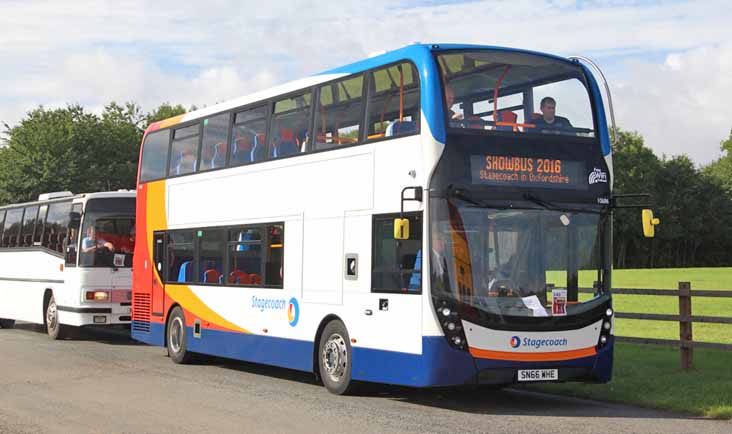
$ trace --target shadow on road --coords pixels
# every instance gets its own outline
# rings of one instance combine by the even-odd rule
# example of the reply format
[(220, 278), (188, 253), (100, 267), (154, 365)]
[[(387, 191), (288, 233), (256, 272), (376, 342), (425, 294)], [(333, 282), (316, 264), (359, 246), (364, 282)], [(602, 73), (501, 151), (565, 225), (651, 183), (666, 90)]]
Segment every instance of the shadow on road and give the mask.
[[(672, 419), (687, 420), (701, 418), (695, 416), (618, 404), (555, 395), (525, 390), (517, 387), (503, 388), (492, 386), (483, 386), (422, 389), (371, 383), (360, 383), (354, 399), (377, 399), (392, 400), (417, 405), (465, 413), (482, 415), (547, 416), (588, 418), (587, 417)], [(353, 399), (350, 397), (340, 397), (329, 394), (312, 373), (304, 372), (209, 356), (199, 356), (195, 363), (218, 366), (225, 369), (305, 384), (322, 386), (323, 399)]]
[[(65, 339), (79, 341), (92, 341), (104, 344), (121, 346), (132, 345), (144, 345), (136, 341), (131, 338), (129, 329), (123, 327), (111, 328), (89, 326), (85, 327), (72, 328), (69, 336)], [(15, 329), (37, 333), (46, 334), (45, 326), (37, 324), (19, 322), (15, 324)]]

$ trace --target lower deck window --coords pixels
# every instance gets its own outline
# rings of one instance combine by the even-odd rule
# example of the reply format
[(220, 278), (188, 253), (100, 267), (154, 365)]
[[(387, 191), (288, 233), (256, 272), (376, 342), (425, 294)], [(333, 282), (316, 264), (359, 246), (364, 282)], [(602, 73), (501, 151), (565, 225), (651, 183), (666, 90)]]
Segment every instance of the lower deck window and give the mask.
[(422, 286), (422, 219), (421, 214), (407, 214), (404, 216), (410, 220), (410, 236), (408, 240), (394, 240), (394, 219), (400, 216), (397, 214), (373, 216), (373, 253), (372, 292), (397, 292), (420, 293)]

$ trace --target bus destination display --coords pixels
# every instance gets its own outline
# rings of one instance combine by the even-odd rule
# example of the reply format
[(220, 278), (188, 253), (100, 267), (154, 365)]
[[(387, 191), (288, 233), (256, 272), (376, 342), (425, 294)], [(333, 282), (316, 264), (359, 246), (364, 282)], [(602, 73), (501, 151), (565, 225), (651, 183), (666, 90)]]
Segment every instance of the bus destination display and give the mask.
[(498, 186), (533, 187), (563, 189), (586, 190), (587, 186), (586, 167), (584, 162), (558, 159), (544, 158), (489, 155), (471, 155), (471, 175), (473, 184), (484, 184)]

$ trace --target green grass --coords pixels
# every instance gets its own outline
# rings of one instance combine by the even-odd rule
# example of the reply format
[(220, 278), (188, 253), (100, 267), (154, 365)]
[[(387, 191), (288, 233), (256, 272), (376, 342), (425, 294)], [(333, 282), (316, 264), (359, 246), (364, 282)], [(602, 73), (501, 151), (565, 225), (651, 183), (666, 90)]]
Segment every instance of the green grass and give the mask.
[(646, 345), (619, 343), (615, 347), (614, 368), (613, 381), (603, 385), (572, 383), (534, 385), (525, 387), (551, 393), (558, 393), (571, 396), (638, 405), (654, 408), (676, 411), (723, 419), (732, 419), (732, 370), (730, 366), (732, 359), (732, 352), (707, 349), (694, 349), (694, 369), (687, 371), (680, 370), (679, 353), (678, 349)]
[[(678, 269), (641, 269), (613, 270), (612, 286), (618, 288), (678, 289), (678, 281), (689, 281), (693, 290), (732, 290), (732, 268), (680, 268)], [(670, 314), (679, 314), (677, 297), (663, 296), (616, 295), (613, 298), (614, 309), (619, 312)], [(616, 335), (651, 338), (679, 339), (679, 327), (677, 322), (618, 319), (616, 323)], [(692, 297), (692, 314), (700, 316), (711, 316), (732, 317), (732, 298), (720, 298)], [(698, 341), (724, 343), (732, 344), (732, 325), (695, 323), (693, 327), (694, 340)], [(579, 278), (581, 287), (591, 287), (596, 275), (593, 271), (581, 271)], [(546, 280), (560, 282), (563, 277), (561, 273), (549, 272)]]

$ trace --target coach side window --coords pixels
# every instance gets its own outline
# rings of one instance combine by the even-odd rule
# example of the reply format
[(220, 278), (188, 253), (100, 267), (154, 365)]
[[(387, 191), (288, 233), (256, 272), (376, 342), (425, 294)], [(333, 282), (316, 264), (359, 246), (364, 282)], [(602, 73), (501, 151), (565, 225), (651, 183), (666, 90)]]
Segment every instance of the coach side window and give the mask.
[(419, 76), (416, 68), (411, 63), (406, 62), (380, 69), (369, 74), (367, 133), (369, 139), (376, 139), (414, 134), (419, 132), (420, 112)]
[(168, 159), (168, 150), (170, 135), (170, 130), (163, 131), (158, 131), (147, 134), (146, 138), (143, 145), (141, 170), (140, 171), (140, 182), (144, 182), (165, 178)]
[(227, 113), (208, 118), (203, 120), (203, 135), (200, 159), (199, 170), (202, 171), (224, 167), (226, 162), (227, 142), (230, 115)]
[(267, 106), (264, 105), (240, 112), (235, 115), (234, 123), (231, 141), (231, 149), (230, 166), (237, 166), (266, 159), (267, 154), (266, 137)]
[(13, 209), (7, 210), (4, 226), (2, 246), (7, 248), (12, 247), (16, 247), (18, 244), (18, 236), (20, 233), (23, 212), (22, 208)]
[(197, 160), (200, 123), (194, 125), (177, 129), (173, 131), (173, 138), (168, 176), (177, 176), (195, 172), (197, 169)]
[(396, 292), (417, 293), (421, 292), (422, 248), (422, 225), (421, 214), (406, 214), (410, 222), (410, 238), (406, 240), (394, 240), (394, 218), (398, 216), (397, 214), (373, 216), (373, 253), (372, 292)]
[(33, 233), (38, 214), (39, 208), (38, 206), (31, 206), (25, 208), (24, 216), (21, 235), (19, 239), (19, 247), (28, 247), (32, 246)]
[(71, 202), (56, 202), (49, 205), (42, 242), (43, 246), (59, 252), (63, 252), (63, 245), (66, 238), (69, 221), (69, 214), (71, 211)]
[(167, 281), (182, 283), (194, 281), (194, 231), (175, 231), (168, 233), (168, 259), (167, 263), (168, 271), (168, 276)]
[(46, 204), (41, 206), (36, 220), (34, 233), (33, 236), (33, 246), (41, 246), (42, 242), (44, 230), (44, 222), (45, 222), (48, 209), (48, 205)]
[(269, 137), (270, 148), (269, 153), (270, 158), (279, 158), (298, 153), (303, 151), (309, 139), (309, 130), (312, 96), (310, 92), (280, 100), (275, 102)]
[(318, 95), (318, 102), (315, 114), (315, 134), (314, 149), (318, 150), (356, 143), (359, 141), (360, 125), (362, 118), (363, 96), (363, 75), (360, 75), (320, 87)]
[(4, 247), (3, 246), (2, 244), (4, 227), (4, 223), (6, 211), (2, 210), (1, 212), (0, 210), (0, 248)]

